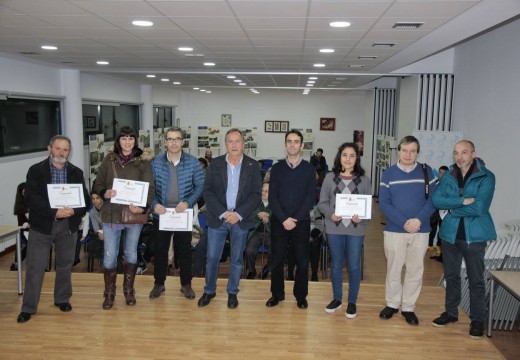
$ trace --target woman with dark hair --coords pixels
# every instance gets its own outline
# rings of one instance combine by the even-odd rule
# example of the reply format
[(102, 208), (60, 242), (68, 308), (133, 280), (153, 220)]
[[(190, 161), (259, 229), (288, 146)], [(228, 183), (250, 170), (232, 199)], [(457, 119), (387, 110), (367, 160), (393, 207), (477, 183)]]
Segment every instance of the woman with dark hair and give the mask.
[[(17, 216), (17, 220), (18, 226), (23, 227), (20, 229), (21, 235), (22, 244), (27, 244), (27, 239), (29, 226), (27, 217), (29, 209), (25, 201), (25, 190), (26, 182), (18, 184), (16, 193), (14, 206), (14, 210), (13, 214)], [(18, 263), (17, 254), (15, 251), (15, 261), (11, 265), (10, 271), (16, 271), (18, 268)], [(26, 255), (27, 248), (25, 245), (22, 250), (22, 258), (20, 264), (25, 259)]]
[(336, 194), (359, 194), (372, 195), (371, 183), (360, 164), (359, 149), (355, 143), (343, 143), (339, 148), (335, 158), (333, 170), (325, 176), (321, 190), (318, 206), (319, 211), (324, 214), (326, 235), (331, 255), (331, 276), (333, 292), (333, 301), (324, 309), (328, 313), (334, 313), (337, 309), (341, 308), (342, 302), (343, 268), (346, 260), (349, 280), (348, 306), (345, 314), (347, 318), (356, 318), (356, 302), (359, 290), (361, 278), (361, 270), (360, 266), (365, 230), (368, 220), (362, 220), (356, 214), (350, 219), (335, 215)]
[(132, 205), (128, 206), (131, 212), (135, 214), (146, 213), (154, 196), (154, 183), (150, 161), (152, 157), (149, 153), (145, 154), (138, 146), (136, 130), (128, 126), (124, 126), (120, 130), (114, 142), (114, 149), (103, 160), (99, 168), (93, 191), (98, 194), (105, 200), (101, 210), (101, 218), (103, 223), (104, 251), (103, 261), (105, 286), (103, 309), (107, 310), (112, 308), (115, 296), (117, 269), (117, 263), (121, 234), (124, 229), (125, 234), (123, 247), (124, 253), (124, 280), (123, 287), (126, 305), (135, 305), (136, 301), (135, 297), (134, 282), (137, 269), (137, 246), (143, 224), (123, 224), (121, 214), (124, 205), (112, 203), (111, 199), (117, 195), (116, 190), (112, 189), (114, 178), (137, 181), (148, 182), (149, 186), (147, 197), (147, 204), (145, 208)]

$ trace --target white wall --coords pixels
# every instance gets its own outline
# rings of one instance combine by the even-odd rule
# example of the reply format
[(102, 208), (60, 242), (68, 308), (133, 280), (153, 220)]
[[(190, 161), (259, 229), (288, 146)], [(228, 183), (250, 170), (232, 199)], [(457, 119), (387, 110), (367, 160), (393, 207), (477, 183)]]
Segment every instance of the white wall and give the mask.
[(398, 142), (405, 136), (411, 135), (413, 131), (417, 130), (418, 92), (418, 86), (419, 76), (412, 76), (401, 79), (400, 83), (400, 87), (398, 91), (397, 119), (396, 138)]
[(491, 210), (496, 222), (500, 224), (505, 221), (520, 218), (520, 201), (519, 192), (520, 167), (518, 163), (520, 124), (519, 98), (520, 94), (520, 69), (519, 65), (520, 45), (520, 19), (461, 45), (455, 49), (454, 119), (454, 130), (462, 131), (465, 137), (475, 143), (477, 154), (484, 159), (487, 165), (496, 175), (496, 190)]
[[(181, 97), (181, 126), (192, 126), (192, 137), (196, 135), (198, 125), (206, 125), (220, 128), (221, 114), (232, 114), (232, 127), (257, 127), (259, 138), (256, 158), (280, 158), (285, 156), (284, 143), (284, 133), (264, 133), (264, 120), (278, 120), (289, 121), (290, 128), (312, 129), (314, 137), (314, 148), (322, 148), (330, 168), (338, 147), (342, 142), (353, 141), (353, 131), (358, 130), (371, 131), (371, 117), (367, 124), (365, 120), (365, 102), (366, 92), (351, 92), (347, 94), (309, 95), (305, 96), (299, 93), (277, 92), (265, 92), (258, 95), (252, 94), (248, 91), (238, 90), (217, 90), (210, 94), (184, 92)], [(331, 117), (336, 118), (336, 131), (319, 131), (319, 117)], [(225, 153), (222, 133), (221, 146), (221, 154)], [(195, 141), (191, 141), (193, 145), (191, 152), (196, 155)], [(370, 160), (366, 151), (363, 162)], [(305, 153), (305, 157), (309, 158), (309, 153)], [(227, 129), (223, 128), (224, 134)]]

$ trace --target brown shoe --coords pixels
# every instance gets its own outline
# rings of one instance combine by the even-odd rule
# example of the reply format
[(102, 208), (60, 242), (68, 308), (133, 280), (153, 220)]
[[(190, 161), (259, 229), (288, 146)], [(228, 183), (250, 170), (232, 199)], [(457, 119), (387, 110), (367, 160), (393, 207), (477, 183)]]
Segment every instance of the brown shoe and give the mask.
[(107, 310), (112, 309), (116, 293), (117, 268), (113, 269), (105, 269), (104, 272), (105, 289), (104, 294), (105, 299), (102, 305), (103, 310)]
[(123, 288), (126, 304), (133, 307), (136, 303), (134, 284), (135, 276), (136, 276), (137, 264), (133, 264), (125, 263), (124, 266), (124, 279)]
[(191, 299), (195, 299), (196, 296), (194, 291), (191, 286), (191, 284), (187, 284), (183, 286), (182, 286), (180, 290), (184, 295), (186, 298)]

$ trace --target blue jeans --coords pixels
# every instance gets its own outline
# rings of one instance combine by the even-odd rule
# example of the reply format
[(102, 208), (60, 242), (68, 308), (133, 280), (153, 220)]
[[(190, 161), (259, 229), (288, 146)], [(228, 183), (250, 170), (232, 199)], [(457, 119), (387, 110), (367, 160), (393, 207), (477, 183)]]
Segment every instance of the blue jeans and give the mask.
[(208, 227), (208, 237), (207, 252), (206, 269), (204, 293), (211, 294), (216, 294), (216, 285), (219, 265), (227, 235), (230, 234), (230, 258), (231, 256), (230, 271), (227, 287), (227, 293), (236, 295), (239, 291), (238, 287), (242, 271), (242, 260), (247, 241), (248, 230), (244, 230), (239, 227), (238, 223), (233, 225), (223, 222), (221, 226), (217, 228)]
[(349, 284), (348, 299), (348, 303), (356, 303), (359, 291), (361, 278), (361, 255), (364, 238), (364, 236), (359, 236), (327, 234), (328, 245), (330, 249), (331, 259), (331, 276), (333, 291), (333, 298), (342, 301), (343, 272), (343, 268), (346, 260), (347, 265)]
[(104, 252), (103, 265), (105, 269), (113, 269), (117, 267), (117, 261), (119, 250), (121, 234), (124, 229), (125, 231), (124, 248), (123, 246), (124, 254), (124, 261), (129, 264), (137, 264), (137, 246), (143, 224), (121, 224), (103, 223), (104, 245)]
[(467, 276), (468, 276), (470, 301), (470, 316), (471, 320), (485, 322), (487, 309), (485, 296), (484, 263), (484, 258), (487, 242), (477, 243), (468, 243), (464, 240), (456, 239), (455, 244), (450, 244), (442, 239), (442, 254), (445, 271), (446, 288), (445, 310), (451, 316), (458, 317), (458, 307), (461, 301), (461, 267), (462, 259), (465, 260)]

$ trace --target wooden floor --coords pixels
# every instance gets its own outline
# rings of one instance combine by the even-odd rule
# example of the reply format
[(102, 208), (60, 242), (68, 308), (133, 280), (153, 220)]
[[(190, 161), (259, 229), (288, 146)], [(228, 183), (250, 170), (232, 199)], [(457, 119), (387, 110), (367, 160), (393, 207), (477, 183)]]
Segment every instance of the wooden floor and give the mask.
[[(442, 329), (431, 326), (431, 320), (443, 312), (444, 290), (436, 286), (443, 265), (426, 257), (424, 284), (416, 309), (420, 322), (418, 327), (409, 326), (399, 313), (389, 320), (380, 320), (377, 315), (384, 306), (384, 285), (386, 261), (382, 249), (382, 220), (379, 216), (370, 223), (365, 243), (365, 278), (362, 283), (358, 300), (358, 317), (349, 320), (344, 315), (345, 307), (333, 315), (325, 313), (324, 308), (332, 298), (329, 278), (309, 283), (309, 309), (299, 310), (292, 295), (292, 282), (286, 281), (286, 300), (274, 308), (265, 308), (265, 301), (270, 297), (269, 280), (240, 280), (239, 308), (233, 310), (227, 309), (226, 279), (218, 279), (217, 297), (204, 309), (197, 308), (197, 300), (187, 300), (181, 295), (178, 275), (167, 278), (165, 295), (150, 301), (148, 294), (154, 284), (150, 271), (136, 278), (137, 303), (135, 307), (126, 306), (121, 291), (122, 275), (118, 279), (118, 293), (114, 308), (109, 311), (101, 310), (103, 281), (101, 272), (87, 273), (83, 271), (84, 261), (77, 266), (73, 275), (74, 294), (72, 298), (73, 312), (63, 313), (53, 305), (54, 272), (47, 273), (37, 314), (27, 323), (19, 324), (15, 321), (23, 299), (17, 295), (16, 272), (8, 271), (13, 253), (0, 257), (0, 358), (11, 359), (177, 359), (183, 357), (197, 359), (344, 359), (518, 359), (519, 341), (518, 332), (495, 331), (493, 340), (507, 339), (498, 342), (502, 347), (500, 352), (490, 339), (472, 340), (468, 335), (470, 319), (461, 313), (458, 324)], [(205, 279), (195, 278), (192, 283), (198, 298), (202, 293)], [(349, 284), (344, 283), (345, 297)], [(220, 271), (226, 273), (226, 263)]]

